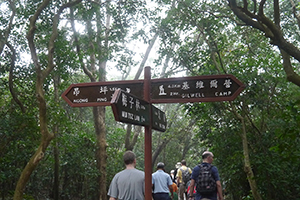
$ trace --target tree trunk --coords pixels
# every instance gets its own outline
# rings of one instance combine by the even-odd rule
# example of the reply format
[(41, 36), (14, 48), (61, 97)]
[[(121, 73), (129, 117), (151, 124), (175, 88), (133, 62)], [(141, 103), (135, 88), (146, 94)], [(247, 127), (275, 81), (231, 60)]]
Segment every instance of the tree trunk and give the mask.
[[(98, 169), (100, 173), (98, 179), (99, 187), (98, 194), (97, 194), (100, 200), (107, 200), (106, 175), (107, 155), (106, 150), (107, 146), (106, 139), (105, 116), (105, 107), (97, 107), (93, 107), (93, 113), (95, 130), (96, 138), (96, 151), (95, 155)], [(108, 48), (108, 40), (110, 21), (110, 17), (108, 14), (106, 20), (106, 24), (105, 41), (103, 46), (101, 40), (97, 41), (97, 47), (91, 40), (89, 46), (91, 51), (90, 58), (91, 63), (90, 70), (86, 67), (82, 59), (80, 59), (81, 66), (85, 74), (89, 77), (91, 82), (96, 82), (96, 58), (95, 51), (104, 51), (103, 49)], [(100, 54), (97, 58), (100, 62), (98, 71), (99, 75), (99, 81), (105, 81), (106, 59)], [(77, 53), (80, 57), (81, 52), (80, 50), (80, 46), (75, 28), (74, 17), (73, 19), (74, 14), (72, 9), (70, 9), (71, 25), (73, 30)], [(87, 26), (88, 34), (93, 39), (92, 26), (91, 21), (86, 21)], [(102, 25), (101, 24), (101, 14), (97, 13), (98, 26)], [(110, 2), (108, 0), (106, 5), (108, 6)], [(98, 27), (99, 32), (102, 27)], [(98, 33), (100, 39), (101, 33)]]
[(249, 154), (249, 151), (247, 137), (246, 127), (244, 119), (240, 114), (238, 114), (234, 106), (231, 103), (232, 110), (236, 117), (240, 120), (242, 127), (242, 132), (240, 135), (242, 139), (243, 150), (244, 160), (244, 170), (247, 176), (248, 182), (250, 186), (253, 197), (256, 200), (262, 200), (262, 198), (258, 190), (255, 178), (255, 176), (252, 170)]
[(43, 138), (37, 150), (33, 156), (31, 158), (22, 172), (20, 177), (17, 183), (14, 195), (13, 200), (23, 200), (23, 192), (24, 194), (25, 187), (32, 173), (39, 163), (40, 160), (44, 157), (44, 153), (46, 149), (53, 137), (49, 134), (44, 134), (46, 135), (41, 138)]
[(25, 167), (21, 174), (16, 187), (13, 199), (16, 200), (22, 200), (25, 187), (34, 169), (36, 168), (40, 161), (44, 156), (45, 152), (51, 141), (54, 137), (54, 134), (49, 132), (48, 128), (47, 117), (47, 110), (46, 101), (44, 95), (44, 88), (43, 88), (45, 80), (53, 70), (55, 66), (54, 61), (54, 47), (55, 41), (58, 35), (58, 27), (59, 17), (61, 13), (65, 8), (78, 4), (82, 0), (75, 0), (77, 1), (67, 3), (62, 5), (57, 14), (53, 17), (52, 26), (52, 31), (48, 46), (48, 62), (46, 68), (42, 69), (37, 53), (37, 50), (35, 44), (35, 37), (36, 23), (39, 17), (42, 12), (49, 4), (51, 0), (44, 0), (39, 6), (34, 15), (30, 17), (29, 30), (27, 36), (28, 43), (30, 50), (32, 60), (35, 68), (36, 76), (36, 94), (38, 102), (39, 110), (39, 122), (41, 137), (41, 141), (39, 146), (37, 150)]
[(241, 117), (240, 120), (242, 124), (242, 134), (241, 134), (243, 146), (244, 164), (244, 171), (246, 172), (248, 181), (252, 192), (252, 194), (255, 200), (262, 200), (262, 198), (258, 190), (254, 174), (252, 170), (250, 161), (248, 145), (246, 129), (245, 125), (244, 118), (240, 116)]
[(54, 153), (54, 174), (53, 191), (53, 198), (54, 200), (58, 200), (59, 198), (59, 157), (58, 144), (57, 140), (54, 140), (53, 155)]
[(137, 142), (138, 137), (142, 131), (142, 127), (140, 126), (134, 126), (134, 134), (132, 138), (131, 137), (132, 125), (130, 124), (129, 123), (126, 130), (125, 143), (125, 149), (127, 150), (131, 150), (131, 151), (133, 150), (135, 145)]
[[(134, 147), (137, 141), (137, 139), (141, 131), (141, 127), (136, 128), (134, 131), (134, 135), (132, 139), (131, 138), (131, 133), (133, 125), (129, 124), (128, 125), (126, 129), (125, 145), (125, 149), (128, 150), (133, 150)], [(147, 60), (155, 42), (158, 37), (158, 34), (156, 33), (151, 40), (144, 55), (143, 59), (135, 76), (134, 79), (135, 80), (139, 79), (140, 76), (145, 66), (145, 64)]]
[[(56, 140), (54, 140), (53, 150), (54, 158), (54, 173), (53, 192), (53, 198), (54, 200), (58, 200), (59, 198), (59, 158), (58, 141)], [(54, 83), (54, 101), (57, 103), (59, 103), (59, 94), (58, 87), (60, 83), (60, 80), (58, 74), (56, 77), (55, 75), (53, 79)], [(53, 128), (53, 132), (56, 139), (59, 132), (59, 128), (58, 124), (55, 124)]]
[(163, 150), (169, 142), (171, 140), (166, 138), (158, 145), (158, 146), (153, 154), (152, 159), (152, 169), (154, 166), (154, 164), (156, 160), (159, 155)]
[[(46, 149), (54, 137), (54, 135), (48, 131), (46, 108), (46, 102), (44, 96), (43, 84), (46, 76), (52, 70), (54, 66), (49, 63), (47, 70), (47, 72), (42, 71), (40, 64), (38, 62), (35, 45), (34, 44), (34, 39), (35, 23), (40, 13), (36, 12), (34, 16), (30, 20), (30, 29), (27, 36), (28, 41), (31, 52), (32, 59), (34, 63), (36, 72), (37, 79), (36, 84), (36, 93), (38, 102), (39, 110), (39, 120), (41, 137), (41, 141), (39, 146), (37, 150), (25, 167), (21, 174), (21, 175), (17, 183), (13, 199), (16, 200), (22, 200), (25, 187), (32, 173), (36, 167), (39, 163), (39, 162), (44, 156)], [(44, 2), (40, 7), (41, 9), (45, 8), (48, 4), (48, 2)]]
[(22, 172), (17, 184), (14, 195), (14, 200), (22, 200), (23, 198), (23, 193), (26, 185), (30, 177), (30, 176), (43, 157), (47, 147), (48, 147), (51, 141), (54, 137), (54, 135), (48, 131), (47, 125), (46, 112), (46, 103), (44, 98), (43, 89), (43, 80), (42, 82), (38, 75), (37, 79), (38, 79), (36, 84), (38, 100), (39, 102), (39, 114), (40, 128), (40, 132), (42, 136), (40, 144), (37, 150), (33, 156), (31, 158)]
[[(107, 178), (106, 168), (107, 164), (107, 154), (106, 150), (107, 146), (106, 139), (105, 114), (105, 107), (93, 107), (93, 112), (95, 124), (95, 128), (97, 140), (97, 147), (96, 154), (97, 166), (99, 170), (100, 174), (99, 181), (99, 200), (106, 200), (107, 198), (106, 178)], [(98, 49), (107, 50), (109, 46), (109, 38), (110, 30), (111, 18), (110, 14), (107, 14), (106, 17), (104, 45), (101, 44), (101, 39), (98, 39)], [(99, 53), (98, 58), (100, 62), (98, 70), (99, 77), (99, 81), (106, 81), (106, 69), (107, 59), (100, 54)], [(100, 14), (97, 18), (99, 25), (100, 23), (101, 16), (100, 18)], [(106, 6), (110, 6), (110, 1), (108, 1)], [(98, 33), (99, 37), (102, 34)]]
[(106, 178), (107, 155), (106, 150), (107, 146), (106, 139), (105, 117), (105, 107), (93, 107), (93, 113), (94, 117), (95, 129), (97, 140), (96, 158), (97, 162), (97, 166), (99, 170), (100, 174), (99, 179), (99, 199), (101, 200), (105, 200), (107, 199)]

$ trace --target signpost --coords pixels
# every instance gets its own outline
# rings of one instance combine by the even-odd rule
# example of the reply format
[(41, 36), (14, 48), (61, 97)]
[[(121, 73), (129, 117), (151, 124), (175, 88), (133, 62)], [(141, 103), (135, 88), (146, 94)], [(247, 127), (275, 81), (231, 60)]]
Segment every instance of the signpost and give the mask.
[(155, 130), (159, 131), (164, 132), (166, 131), (167, 121), (165, 113), (156, 107), (152, 105), (151, 108), (152, 108), (151, 112), (152, 114), (151, 119), (152, 117), (152, 128)]
[(132, 81), (118, 81), (96, 82), (86, 83), (74, 84), (70, 85), (67, 89), (62, 95), (62, 97), (70, 106), (75, 107), (100, 106), (110, 106), (110, 102), (114, 93), (118, 89), (122, 89), (129, 93), (137, 96), (143, 98), (143, 90), (144, 80), (134, 80)]
[(107, 106), (111, 105), (114, 113), (115, 119), (122, 122), (144, 126), (145, 128), (145, 159), (144, 163), (145, 167), (145, 200), (152, 200), (152, 184), (151, 180), (152, 168), (152, 128), (159, 131), (166, 131), (166, 117), (164, 112), (152, 105), (152, 103), (176, 103), (199, 102), (230, 101), (234, 100), (246, 86), (232, 75), (213, 75), (189, 77), (158, 79), (151, 79), (150, 67), (145, 67), (144, 72), (144, 80), (100, 82), (73, 84), (62, 94), (62, 98), (72, 107), (99, 106)]
[(229, 74), (225, 75), (208, 75), (204, 76), (184, 77), (177, 78), (159, 79), (151, 79), (151, 103), (176, 103), (199, 102), (228, 101), (233, 101), (244, 88), (244, 85), (237, 79), (232, 75)]
[[(232, 75), (226, 74), (228, 75), (212, 75), (189, 77), (158, 79), (150, 79), (150, 103), (176, 103), (199, 102), (228, 101), (234, 100), (245, 87), (241, 82)], [(99, 106), (109, 106), (114, 93), (117, 89), (121, 89), (138, 97), (139, 98), (144, 99), (144, 95), (143, 91), (144, 85), (144, 80), (131, 80), (129, 81), (94, 82), (89, 83), (72, 84), (62, 95), (63, 99), (72, 107)]]
[[(112, 108), (116, 121), (143, 126), (150, 126), (150, 118), (152, 118), (152, 128), (156, 130), (164, 132), (166, 128), (167, 123), (165, 113), (149, 103), (135, 96), (120, 89), (115, 91), (115, 92), (111, 101)], [(152, 112), (152, 114), (149, 119), (150, 107)]]

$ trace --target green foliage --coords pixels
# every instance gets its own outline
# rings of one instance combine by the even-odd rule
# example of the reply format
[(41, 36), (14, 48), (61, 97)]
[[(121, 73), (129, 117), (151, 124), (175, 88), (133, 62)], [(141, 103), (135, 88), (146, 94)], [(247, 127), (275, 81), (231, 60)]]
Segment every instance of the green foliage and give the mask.
[[(232, 111), (233, 106), (245, 120), (251, 165), (262, 199), (299, 199), (300, 190), (299, 179), (300, 109), (299, 88), (287, 83), (281, 65), (281, 58), (261, 33), (244, 26), (235, 26), (232, 15), (224, 1), (176, 1), (172, 8), (173, 0), (154, 1), (157, 7), (148, 8), (145, 1), (116, 1), (100, 4), (90, 1), (85, 1), (73, 7), (78, 40), (78, 44), (74, 42), (74, 33), (70, 26), (70, 13), (67, 9), (60, 17), (58, 36), (55, 42), (54, 55), (55, 68), (47, 78), (44, 84), (45, 96), (47, 104), (48, 128), (57, 135), (47, 150), (44, 158), (31, 177), (25, 192), (24, 199), (53, 199), (54, 173), (56, 163), (59, 167), (59, 194), (61, 199), (98, 199), (98, 180), (100, 176), (95, 158), (97, 145), (91, 108), (71, 108), (58, 96), (72, 83), (88, 82), (89, 78), (82, 74), (81, 64), (92, 70), (93, 52), (96, 59), (95, 65), (111, 61), (109, 70), (116, 67), (125, 78), (141, 62), (134, 59), (136, 55), (130, 46), (136, 39), (148, 44), (153, 34), (159, 33), (159, 49), (155, 58), (158, 70), (169, 57), (167, 76), (180, 70), (189, 75), (224, 74), (233, 74), (247, 86), (243, 92), (233, 102), (198, 103), (179, 105), (162, 105), (168, 120), (168, 129), (164, 133), (153, 131), (152, 138), (153, 153), (165, 144), (154, 162), (161, 161), (165, 163), (167, 172), (174, 168), (176, 163), (183, 159), (187, 160), (188, 166), (192, 168), (200, 161), (201, 153), (208, 148), (214, 152), (215, 158), (214, 164), (218, 167), (228, 198), (235, 199), (254, 199), (244, 169), (244, 157), (241, 137), (242, 125)], [(40, 141), (38, 111), (35, 89), (35, 67), (23, 58), (30, 55), (26, 37), (29, 19), (40, 5), (40, 1), (17, 2), (17, 12), (8, 40), (18, 53), (13, 71), (13, 90), (25, 109), (25, 113), (12, 96), (9, 87), (9, 73), (12, 55), (11, 49), (5, 46), (0, 57), (0, 183), (0, 194), (3, 199), (11, 198), (21, 172), (36, 149)], [(125, 168), (122, 159), (125, 148), (126, 125), (115, 121), (111, 109), (107, 108), (105, 119), (106, 124), (107, 162), (107, 188), (115, 174)], [(39, 60), (44, 70), (48, 64), (48, 44), (52, 29), (53, 17), (64, 1), (53, 1), (43, 10), (36, 25), (35, 43)], [(282, 26), (287, 36), (293, 44), (298, 44), (299, 39), (289, 4), (287, 2), (282, 9)], [(137, 168), (144, 170), (144, 140), (142, 131), (134, 148), (137, 158)], [(1, 2), (0, 22), (1, 34), (8, 25), (11, 10)], [(112, 23), (109, 28), (105, 26), (108, 15)], [(171, 8), (165, 19), (162, 14), (167, 8)], [(58, 150), (58, 159), (54, 157), (54, 150)], [(76, 45), (80, 46), (80, 55), (77, 51)], [(143, 53), (143, 47), (137, 47)], [(266, 12), (270, 17), (273, 13)]]
[[(196, 136), (204, 148), (208, 148), (215, 153), (215, 164), (219, 169), (228, 197), (234, 199), (253, 199), (244, 169), (243, 162), (244, 158), (242, 144), (240, 135), (242, 130), (241, 123), (231, 111), (233, 106), (241, 108), (238, 112), (246, 119), (246, 127), (251, 163), (260, 192), (264, 199), (271, 199), (298, 198), (296, 194), (299, 189), (299, 184), (294, 178), (298, 178), (297, 169), (299, 162), (299, 150), (293, 147), (299, 145), (299, 120), (297, 116), (299, 103), (298, 89), (286, 83), (284, 73), (281, 68), (281, 58), (264, 39), (261, 34), (249, 28), (229, 25), (227, 19), (216, 18), (208, 14), (202, 17), (186, 19), (187, 25), (183, 26), (194, 26), (196, 31), (194, 35), (198, 35), (200, 39), (196, 40), (189, 36), (185, 37), (184, 44), (178, 49), (177, 58), (173, 60), (180, 65), (184, 65), (194, 74), (215, 74), (218, 68), (218, 73), (229, 73), (234, 75), (244, 83), (247, 87), (237, 99), (230, 103), (204, 103), (185, 105), (189, 115), (198, 120), (199, 131)], [(192, 16), (193, 11), (206, 14), (206, 10), (214, 10), (216, 14), (219, 9), (213, 4), (205, 4), (205, 8), (195, 6), (188, 15)], [(216, 62), (212, 60), (215, 54)], [(289, 169), (287, 174), (285, 169)]]

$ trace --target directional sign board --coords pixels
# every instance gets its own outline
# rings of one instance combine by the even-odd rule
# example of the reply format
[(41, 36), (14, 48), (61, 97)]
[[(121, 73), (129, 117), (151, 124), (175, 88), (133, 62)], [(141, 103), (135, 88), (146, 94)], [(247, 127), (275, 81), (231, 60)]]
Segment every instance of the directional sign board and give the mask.
[(237, 96), (245, 87), (241, 82), (232, 75), (226, 74), (228, 75), (210, 75), (206, 76), (184, 77), (179, 78), (157, 79), (151, 79), (151, 103), (175, 103), (198, 102), (228, 101), (234, 100)]
[(152, 111), (152, 128), (162, 132), (166, 130), (166, 118), (165, 113), (149, 103), (131, 94), (124, 91), (124, 90), (119, 89), (115, 91), (115, 92), (111, 101), (112, 108), (116, 121), (132, 124), (144, 126), (150, 126), (150, 104)]
[(165, 113), (156, 107), (152, 105), (151, 107), (152, 109), (152, 128), (159, 131), (163, 132), (166, 131), (167, 122)]
[(122, 89), (143, 99), (143, 80), (135, 80), (133, 81), (118, 81), (96, 82), (86, 83), (74, 84), (70, 85), (68, 89), (62, 94), (62, 97), (70, 106), (75, 107), (98, 106), (109, 106), (111, 100), (114, 93), (117, 89)]
[[(232, 75), (227, 74), (225, 75), (212, 75), (176, 78), (156, 79), (151, 79), (150, 103), (175, 103), (198, 102), (233, 101), (245, 87), (243, 83), (242, 83)], [(113, 95), (116, 90), (121, 89), (143, 99), (143, 94), (144, 80), (128, 80), (126, 81), (96, 82), (88, 83), (72, 84), (62, 95), (63, 99), (72, 107), (99, 106), (109, 106)]]

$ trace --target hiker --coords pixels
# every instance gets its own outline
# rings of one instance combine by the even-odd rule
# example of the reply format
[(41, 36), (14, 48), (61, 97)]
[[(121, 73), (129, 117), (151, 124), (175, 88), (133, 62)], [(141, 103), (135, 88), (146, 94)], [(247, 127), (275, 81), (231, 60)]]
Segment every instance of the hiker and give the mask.
[(145, 192), (144, 188), (145, 182), (145, 176), (144, 172), (136, 169), (136, 155), (131, 151), (126, 151), (123, 156), (123, 160), (126, 166), (126, 169), (116, 174), (113, 179), (111, 183), (109, 188), (108, 195), (110, 196), (109, 200), (114, 200), (118, 199), (127, 200), (139, 199), (141, 200), (145, 199)]
[[(178, 200), (178, 188), (176, 183), (174, 181), (172, 185), (173, 191), (173, 199), (171, 200)], [(169, 195), (171, 196), (171, 192)]]
[(174, 170), (171, 170), (170, 172), (170, 176), (174, 184), (176, 182), (175, 179)]
[(179, 196), (180, 200), (184, 200), (184, 194), (186, 194), (187, 184), (189, 182), (192, 171), (191, 169), (186, 166), (186, 161), (184, 160), (181, 161), (181, 166), (178, 170), (177, 175), (177, 184), (179, 187)]
[[(153, 199), (156, 200), (169, 200), (173, 199), (173, 190), (172, 185), (173, 183), (169, 174), (164, 172), (164, 167), (165, 167), (164, 163), (160, 162), (157, 165), (157, 170), (156, 172), (152, 174), (152, 179), (153, 195)], [(170, 197), (169, 195), (170, 193)]]
[(206, 200), (223, 200), (222, 190), (222, 186), (220, 180), (218, 171), (217, 167), (216, 167), (212, 165), (213, 159), (214, 156), (212, 152), (206, 151), (202, 154), (202, 163), (198, 165), (193, 169), (191, 177), (190, 190), (191, 190), (189, 199), (194, 199), (194, 187), (196, 183), (196, 189), (195, 200), (201, 200), (199, 199)]
[(177, 175), (178, 170), (181, 166), (181, 162), (177, 162), (175, 166), (174, 175), (175, 182), (177, 185), (177, 181), (178, 173)]

